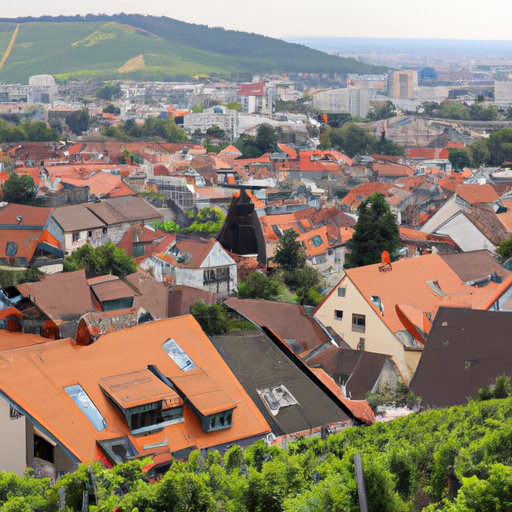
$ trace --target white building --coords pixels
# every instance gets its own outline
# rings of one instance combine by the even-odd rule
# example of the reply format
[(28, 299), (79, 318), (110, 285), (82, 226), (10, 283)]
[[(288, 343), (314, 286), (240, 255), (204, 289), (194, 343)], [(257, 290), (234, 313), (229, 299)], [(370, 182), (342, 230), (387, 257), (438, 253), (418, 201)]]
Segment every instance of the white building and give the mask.
[(351, 89), (346, 88), (342, 89), (334, 89), (320, 92), (313, 97), (313, 107), (319, 110), (331, 112), (347, 113), (353, 116), (366, 117), (370, 106), (370, 94), (368, 89)]

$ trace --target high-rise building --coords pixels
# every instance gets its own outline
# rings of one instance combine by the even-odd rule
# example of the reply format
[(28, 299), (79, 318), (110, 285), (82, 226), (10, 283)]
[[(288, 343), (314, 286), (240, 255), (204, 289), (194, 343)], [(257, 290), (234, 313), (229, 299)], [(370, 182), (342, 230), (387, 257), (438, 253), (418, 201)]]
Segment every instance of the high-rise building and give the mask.
[(391, 71), (388, 75), (388, 94), (391, 98), (408, 99), (414, 99), (414, 90), (417, 85), (417, 75), (416, 71), (410, 70), (406, 70), (402, 71)]

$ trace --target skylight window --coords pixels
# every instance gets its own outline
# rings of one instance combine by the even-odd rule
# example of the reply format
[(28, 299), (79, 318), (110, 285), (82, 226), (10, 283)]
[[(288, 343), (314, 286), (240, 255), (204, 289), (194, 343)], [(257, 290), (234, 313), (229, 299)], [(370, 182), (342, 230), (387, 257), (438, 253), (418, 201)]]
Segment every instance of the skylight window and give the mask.
[(320, 236), (318, 235), (315, 236), (311, 238), (313, 239), (311, 239), (313, 243), (316, 247), (320, 246), (322, 244), (322, 240)]
[(6, 255), (9, 256), (14, 256), (17, 254), (18, 248), (17, 244), (14, 242), (9, 241), (6, 245)]
[(169, 339), (163, 343), (163, 349), (179, 367), (184, 372), (191, 370), (195, 368), (195, 364), (181, 348), (173, 339)]
[(258, 394), (269, 411), (275, 417), (279, 412), (280, 408), (296, 405), (299, 403), (288, 390), (284, 385), (280, 385), (270, 388), (260, 389), (256, 390)]
[(107, 428), (107, 424), (100, 412), (85, 391), (79, 383), (68, 387), (64, 387), (64, 389), (68, 395), (93, 425), (97, 431), (101, 431)]

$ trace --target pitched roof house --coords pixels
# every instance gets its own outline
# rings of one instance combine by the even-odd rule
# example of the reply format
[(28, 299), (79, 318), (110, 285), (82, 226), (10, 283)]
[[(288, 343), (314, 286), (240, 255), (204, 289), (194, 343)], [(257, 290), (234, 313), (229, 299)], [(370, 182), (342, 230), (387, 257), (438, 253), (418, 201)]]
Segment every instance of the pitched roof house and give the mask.
[[(0, 402), (11, 404), (25, 419), (23, 443), (16, 452), (17, 458), (23, 460), (25, 466), (32, 466), (35, 455), (24, 447), (46, 443), (47, 449), (39, 453), (53, 477), (81, 462), (102, 460), (109, 464), (157, 455), (169, 465), (173, 458), (184, 458), (191, 450), (212, 448), (224, 451), (235, 442), (243, 446), (263, 437), (270, 431), (268, 424), (192, 316), (188, 315), (124, 329), (104, 335), (89, 346), (77, 346), (70, 338), (4, 351), (0, 360)], [(0, 443), (0, 453), (5, 452), (12, 439), (2, 436)], [(4, 414), (0, 420), (1, 429), (11, 420)]]
[(493, 385), (497, 377), (504, 374), (511, 377), (510, 357), (512, 357), (512, 348), (510, 342), (510, 327), (512, 323), (512, 309), (509, 305), (508, 311), (489, 311), (464, 308), (439, 308), (435, 318), (417, 369), (411, 383), (411, 388), (414, 393), (422, 398), (422, 405), (433, 407), (445, 407), (466, 404), (469, 397), (476, 398), (479, 388)]
[(462, 204), (457, 193), (455, 194), (422, 226), (421, 231), (431, 234), (449, 235), (462, 251), (471, 251), (483, 249), (494, 251), (500, 242), (508, 236), (508, 232), (499, 219), (494, 210), (487, 206), (477, 203), (470, 207), (465, 200)]
[(305, 366), (300, 363), (286, 346), (281, 346), (265, 333), (258, 331), (241, 331), (211, 338), (213, 344), (270, 425), (275, 436), (304, 432), (312, 433), (312, 429), (319, 431), (321, 427), (331, 423), (346, 422), (346, 426), (352, 425), (353, 415), (344, 404), (340, 403), (323, 388)]
[(170, 284), (189, 286), (213, 293), (227, 295), (237, 291), (237, 267), (236, 263), (215, 239), (207, 239), (178, 235), (162, 252), (154, 254), (144, 260), (140, 265), (142, 269), (152, 274), (158, 281)]
[(431, 325), (431, 321), (440, 306), (461, 307), (471, 307), (477, 309), (503, 308), (511, 291), (512, 282), (511, 273), (496, 263), (487, 250), (443, 255), (432, 254), (420, 257), (400, 260), (385, 269), (379, 264), (347, 269), (346, 274), (315, 311), (315, 316), (326, 326), (330, 326), (353, 348), (391, 355), (401, 372), (405, 382), (409, 382), (415, 370)]

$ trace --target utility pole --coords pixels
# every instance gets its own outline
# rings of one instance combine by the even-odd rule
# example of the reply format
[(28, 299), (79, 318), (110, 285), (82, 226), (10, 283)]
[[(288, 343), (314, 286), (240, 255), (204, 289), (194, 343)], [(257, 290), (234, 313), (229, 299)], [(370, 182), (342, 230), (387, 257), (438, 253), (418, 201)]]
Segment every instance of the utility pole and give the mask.
[(368, 512), (368, 505), (365, 485), (363, 468), (362, 465), (362, 460), (359, 452), (354, 453), (354, 460), (359, 499), (360, 508), (360, 512)]

